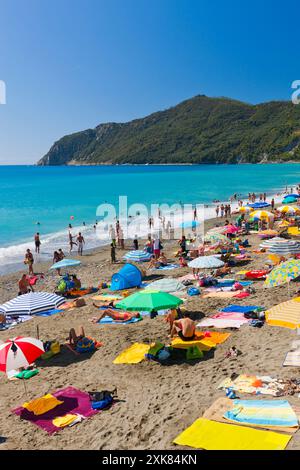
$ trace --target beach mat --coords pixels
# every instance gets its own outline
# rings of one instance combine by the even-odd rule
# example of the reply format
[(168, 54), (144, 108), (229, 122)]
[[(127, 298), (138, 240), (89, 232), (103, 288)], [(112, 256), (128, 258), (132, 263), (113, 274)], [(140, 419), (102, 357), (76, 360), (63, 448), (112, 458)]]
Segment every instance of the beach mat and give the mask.
[(219, 311), (223, 312), (227, 312), (246, 313), (253, 312), (255, 311), (262, 308), (258, 306), (248, 306), (234, 305), (230, 305)]
[[(221, 397), (215, 401), (204, 413), (202, 417), (206, 419), (224, 423), (228, 423), (228, 420), (224, 416), (224, 414), (232, 409), (233, 405), (233, 401), (225, 397)], [(280, 432), (290, 433), (294, 433), (298, 431), (299, 426), (292, 427), (276, 426), (276, 430)], [(247, 423), (245, 424), (240, 422), (239, 425), (244, 426), (255, 427), (259, 427), (256, 425)], [(299, 415), (300, 409), (295, 407), (293, 408), (299, 422)], [(267, 425), (259, 426), (265, 428), (263, 429), (268, 429), (273, 430), (274, 428)], [(277, 402), (272, 400), (272, 403)]]
[(100, 295), (93, 296), (92, 299), (93, 300), (107, 301), (122, 300), (123, 298), (124, 297), (119, 295), (105, 294), (98, 294)]
[(86, 418), (88, 418), (96, 414), (99, 410), (92, 410), (90, 398), (88, 394), (73, 387), (68, 387), (57, 391), (51, 394), (63, 403), (59, 405), (47, 412), (38, 416), (33, 413), (22, 406), (12, 410), (14, 413), (22, 419), (29, 421), (41, 428), (50, 434), (57, 432), (64, 429), (53, 424), (54, 419), (65, 416), (67, 414), (79, 414)]
[(205, 299), (206, 298), (233, 298), (236, 296), (237, 292), (230, 292), (218, 291), (216, 292), (211, 292), (207, 294), (202, 295), (201, 297)]
[(145, 354), (147, 354), (150, 348), (150, 345), (145, 344), (141, 343), (134, 343), (115, 358), (113, 362), (115, 364), (135, 364), (140, 362), (145, 359)]
[(178, 337), (174, 338), (171, 343), (171, 346), (178, 349), (188, 349), (189, 347), (196, 346), (202, 351), (208, 351), (213, 348), (227, 340), (231, 333), (226, 333), (210, 332), (210, 337), (205, 337), (203, 333), (197, 331), (196, 338), (190, 341), (185, 341)]
[(286, 354), (283, 364), (283, 366), (298, 367), (300, 367), (300, 340), (295, 340), (297, 341), (293, 341), (291, 347), (290, 351)]
[(6, 323), (4, 324), (0, 324), (0, 331), (4, 331), (15, 328), (17, 326), (25, 322), (32, 320), (35, 317), (28, 315), (22, 315), (14, 316), (16, 315), (11, 316), (7, 315), (6, 318)]
[(215, 450), (284, 450), (292, 437), (279, 433), (270, 431), (258, 430), (248, 427), (227, 424), (209, 420), (203, 418), (199, 418), (188, 428), (179, 435), (174, 441), (175, 444), (180, 445), (187, 446), (198, 449)]
[(156, 270), (170, 270), (179, 268), (180, 266), (176, 264), (169, 264), (165, 266), (161, 266), (158, 268), (153, 268)]

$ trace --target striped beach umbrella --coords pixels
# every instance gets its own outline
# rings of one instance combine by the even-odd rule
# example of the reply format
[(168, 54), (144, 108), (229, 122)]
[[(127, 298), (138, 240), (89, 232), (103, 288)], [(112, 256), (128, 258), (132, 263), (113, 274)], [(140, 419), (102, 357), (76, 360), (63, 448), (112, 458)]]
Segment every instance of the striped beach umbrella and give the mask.
[(173, 292), (177, 292), (185, 289), (186, 287), (185, 285), (175, 279), (171, 278), (164, 278), (153, 282), (146, 287), (145, 290), (152, 290), (166, 292), (170, 293)]
[(65, 298), (54, 294), (43, 292), (32, 292), (19, 296), (5, 303), (0, 306), (0, 312), (6, 315), (31, 315), (44, 312), (58, 308), (61, 305), (66, 302)]
[(125, 259), (129, 262), (144, 262), (148, 261), (152, 258), (152, 254), (145, 251), (139, 250), (133, 250), (135, 251), (131, 251), (125, 254), (123, 257)]
[(298, 297), (293, 299), (279, 304), (273, 307), (265, 312), (266, 321), (269, 325), (278, 326), (295, 329), (300, 327), (300, 297)]
[(276, 209), (283, 214), (288, 214), (292, 215), (299, 214), (300, 212), (300, 208), (299, 208), (292, 206), (288, 205), (284, 205)]
[(189, 262), (188, 265), (189, 267), (197, 269), (209, 269), (218, 268), (224, 266), (224, 262), (214, 256), (210, 255), (212, 256), (202, 256), (195, 259)]
[(271, 240), (264, 241), (264, 242), (260, 244), (260, 247), (268, 250), (268, 253), (271, 253), (276, 254), (282, 256), (286, 256), (300, 253), (300, 243), (294, 240), (291, 240), (283, 239), (279, 237), (276, 237)]
[(250, 216), (254, 219), (265, 220), (273, 219), (274, 217), (274, 216), (271, 212), (263, 210), (258, 210), (251, 212)]
[(12, 370), (17, 370), (23, 367), (27, 367), (35, 361), (39, 357), (45, 352), (44, 349), (43, 344), (41, 341), (34, 338), (26, 337), (22, 337), (20, 336), (13, 339), (10, 339), (1, 344), (0, 345), (0, 371), (4, 372), (8, 372)]
[(272, 238), (278, 236), (278, 231), (270, 229), (265, 230), (262, 231), (257, 235), (261, 238)]
[(243, 206), (239, 208), (239, 212), (244, 213), (248, 213), (252, 211), (253, 209), (249, 206)]
[(280, 264), (272, 270), (266, 279), (264, 283), (264, 287), (270, 288), (271, 287), (276, 287), (288, 283), (292, 280), (300, 276), (300, 260), (291, 259)]

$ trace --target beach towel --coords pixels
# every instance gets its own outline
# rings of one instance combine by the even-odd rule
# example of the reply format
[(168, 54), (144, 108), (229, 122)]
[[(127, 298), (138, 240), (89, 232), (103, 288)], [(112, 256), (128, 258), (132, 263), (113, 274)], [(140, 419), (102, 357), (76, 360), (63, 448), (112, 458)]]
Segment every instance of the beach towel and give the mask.
[(237, 292), (232, 292), (216, 291), (218, 292), (213, 292), (206, 294), (205, 294), (200, 297), (205, 298), (231, 298), (235, 297), (236, 293)]
[(58, 405), (53, 409), (41, 415), (37, 416), (32, 412), (23, 407), (19, 407), (13, 410), (14, 413), (22, 419), (29, 421), (33, 423), (46, 431), (50, 434), (54, 433), (63, 429), (54, 425), (53, 420), (59, 417), (63, 417), (70, 413), (73, 414), (81, 415), (86, 418), (88, 418), (99, 412), (92, 409), (89, 395), (73, 387), (69, 387), (52, 393), (52, 395), (64, 403)]
[(144, 320), (141, 318), (133, 318), (124, 322), (116, 321), (109, 317), (103, 317), (98, 324), (114, 324), (123, 325), (133, 323), (134, 323)]
[(283, 366), (300, 367), (300, 340), (295, 340), (297, 341), (293, 341), (291, 347), (290, 351), (286, 354), (283, 364)]
[(192, 447), (197, 449), (216, 450), (284, 450), (291, 438), (291, 436), (286, 435), (270, 431), (257, 430), (253, 428), (221, 423), (201, 418), (194, 422), (191, 426), (181, 433), (174, 441), (174, 444)]
[(85, 295), (93, 293), (98, 291), (98, 288), (93, 288), (93, 287), (91, 288), (83, 288), (75, 290), (75, 289), (72, 290), (68, 292), (68, 296), (69, 295), (73, 297), (81, 297)]
[(261, 310), (262, 308), (258, 306), (249, 306), (233, 305), (229, 305), (229, 306), (222, 309), (221, 312), (236, 312), (245, 313), (254, 312), (258, 310)]
[(211, 318), (216, 319), (235, 320), (247, 323), (248, 321), (249, 323), (249, 319), (246, 319), (243, 313), (235, 312), (225, 312), (221, 311), (218, 313), (213, 315)]
[[(202, 417), (206, 419), (226, 423), (229, 421), (223, 416), (226, 412), (231, 410), (233, 406), (232, 400), (228, 398), (224, 397), (220, 397), (205, 411)], [(290, 427), (276, 426), (276, 431), (288, 433), (294, 433), (298, 431), (298, 426)], [(292, 407), (296, 415), (299, 423), (299, 411), (300, 413), (299, 407), (294, 406), (296, 407)], [(274, 428), (267, 426), (269, 425), (264, 425), (263, 428), (268, 429), (274, 430)], [(257, 427), (250, 423), (246, 423), (248, 427)], [(239, 425), (244, 426), (243, 422), (239, 422)], [(271, 403), (274, 403), (273, 399)]]
[(124, 297), (119, 295), (105, 294), (100, 294), (102, 295), (97, 295), (92, 297), (93, 300), (108, 301), (108, 302), (116, 300), (122, 300), (123, 298)]
[(150, 345), (145, 344), (141, 343), (134, 343), (120, 354), (117, 356), (113, 362), (115, 364), (135, 364), (140, 362), (145, 359), (145, 354), (147, 354), (150, 348)]
[(211, 327), (223, 329), (230, 328), (235, 328), (239, 329), (242, 325), (245, 325), (249, 321), (245, 319), (241, 320), (226, 319), (209, 317), (202, 320), (196, 325), (196, 328)]
[(233, 380), (230, 378), (223, 380), (218, 387), (218, 389), (222, 389), (224, 390), (229, 387), (236, 391), (236, 392), (256, 395), (265, 394), (263, 395), (279, 396), (284, 394), (284, 383), (280, 383), (274, 378), (270, 377), (242, 374)]
[(224, 413), (224, 418), (230, 421), (238, 424), (240, 423), (253, 425), (257, 427), (263, 427), (267, 426), (272, 428), (275, 427), (294, 427), (298, 428), (298, 419), (294, 411), (287, 400), (233, 400), (231, 409)]
[(209, 336), (205, 336), (203, 332), (197, 332), (194, 339), (190, 341), (185, 341), (178, 337), (174, 338), (171, 343), (171, 346), (178, 349), (187, 349), (193, 346), (197, 346), (202, 351), (208, 351), (213, 348), (227, 340), (230, 334), (226, 333), (210, 332)]
[(176, 264), (169, 264), (165, 266), (160, 266), (159, 268), (155, 268), (153, 269), (160, 270), (170, 270), (179, 268), (180, 266)]
[(12, 316), (6, 315), (6, 323), (4, 324), (0, 324), (0, 331), (4, 331), (7, 330), (12, 329), (19, 324), (20, 324), (33, 319), (33, 316), (27, 315), (14, 315)]
[(48, 317), (54, 315), (54, 314), (63, 312), (64, 310), (57, 309), (53, 309), (48, 311), (35, 314), (35, 316), (46, 317)]
[(250, 296), (250, 293), (246, 292), (241, 292), (237, 293), (234, 297), (235, 298), (242, 299), (247, 297)]

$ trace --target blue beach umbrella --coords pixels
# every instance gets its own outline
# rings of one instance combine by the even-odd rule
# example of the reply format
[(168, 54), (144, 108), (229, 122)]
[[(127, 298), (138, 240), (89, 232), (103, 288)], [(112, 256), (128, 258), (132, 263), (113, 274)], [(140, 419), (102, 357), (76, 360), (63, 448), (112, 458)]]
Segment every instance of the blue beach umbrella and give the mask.
[(145, 251), (139, 250), (133, 250), (135, 251), (131, 251), (124, 255), (123, 258), (129, 262), (144, 262), (148, 261), (152, 258), (152, 254)]
[(255, 202), (257, 203), (247, 204), (247, 206), (252, 208), (254, 209), (258, 209), (268, 207), (272, 205), (266, 202)]
[(69, 259), (64, 259), (60, 261), (51, 266), (50, 269), (59, 269), (64, 268), (77, 266), (81, 264), (81, 261), (77, 260)]
[(197, 221), (193, 220), (194, 221), (189, 221), (183, 222), (180, 224), (180, 228), (195, 228), (199, 226), (201, 224)]

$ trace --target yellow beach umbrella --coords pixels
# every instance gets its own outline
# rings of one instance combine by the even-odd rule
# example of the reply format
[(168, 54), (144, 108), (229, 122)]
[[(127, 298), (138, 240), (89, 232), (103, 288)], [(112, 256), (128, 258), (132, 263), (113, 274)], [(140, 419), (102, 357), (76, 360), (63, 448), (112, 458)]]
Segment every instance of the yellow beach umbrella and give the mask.
[(278, 227), (283, 228), (281, 227), (286, 227), (290, 226), (290, 223), (288, 221), (284, 220), (278, 224)]
[(251, 212), (250, 217), (262, 220), (264, 219), (266, 220), (273, 219), (274, 217), (274, 215), (270, 212), (268, 211), (259, 210)]
[(248, 213), (252, 211), (250, 210), (254, 210), (250, 207), (248, 206), (243, 206), (239, 208), (239, 212), (244, 213), (248, 212)]
[(285, 327), (286, 328), (295, 329), (300, 327), (300, 297), (298, 297), (293, 299), (279, 304), (273, 307), (265, 312), (266, 317), (266, 321), (269, 325)]
[(293, 215), (298, 214), (300, 213), (300, 209), (296, 207), (288, 205), (285, 205), (278, 208), (276, 209), (280, 212), (284, 214), (289, 214)]

